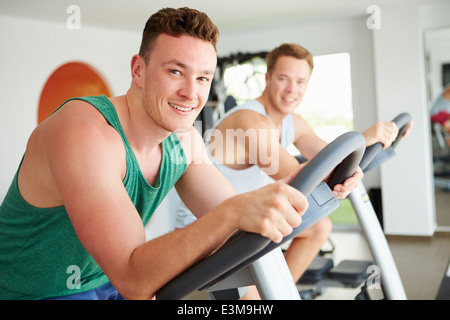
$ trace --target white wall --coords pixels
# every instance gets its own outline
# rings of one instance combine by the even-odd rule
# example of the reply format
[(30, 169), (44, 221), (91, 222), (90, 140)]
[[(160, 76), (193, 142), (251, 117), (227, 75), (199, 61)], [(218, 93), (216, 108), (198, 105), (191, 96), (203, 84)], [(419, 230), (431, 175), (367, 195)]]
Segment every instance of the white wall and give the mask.
[(418, 13), (418, 8), (389, 8), (382, 12), (383, 23), (382, 30), (374, 30), (374, 38), (378, 111), (379, 117), (390, 117), (403, 110), (410, 113), (414, 122), (414, 128), (410, 138), (406, 140), (399, 146), (396, 161), (390, 161), (381, 168), (384, 225), (386, 233), (403, 234), (422, 234), (429, 235), (434, 232), (435, 224), (435, 218), (430, 212), (434, 212), (434, 199), (432, 185), (432, 172), (431, 168), (429, 124), (426, 108), (425, 74), (423, 68), (424, 64), (421, 43)]
[[(447, 15), (450, 10), (450, 4), (441, 5), (413, 7), (390, 7), (382, 10), (382, 30), (374, 30), (374, 47), (377, 99), (377, 111), (380, 118), (390, 117), (405, 109), (413, 116), (414, 128), (410, 137), (400, 145), (396, 161), (392, 161), (383, 166), (381, 171), (382, 183), (383, 209), (386, 233), (395, 234), (432, 235), (436, 227), (434, 195), (429, 118), (427, 111), (423, 39), (423, 31), (428, 28), (448, 25), (448, 19)], [(396, 181), (401, 181), (401, 187), (397, 186)]]
[(30, 134), (37, 124), (37, 109), (41, 91), (47, 79), (56, 68), (69, 61), (80, 61), (88, 63), (100, 73), (108, 84), (112, 93), (118, 95), (126, 92), (131, 82), (129, 67), (132, 55), (138, 51), (140, 42), (140, 34), (113, 30), (83, 27), (79, 30), (67, 28), (65, 19), (60, 24), (33, 20), (0, 16), (0, 41), (1, 45), (0, 56), (0, 124), (1, 128), (0, 149), (2, 153), (0, 169), (0, 202), (4, 198), (25, 149), (26, 143)]
[[(81, 29), (67, 29), (65, 19), (60, 23), (56, 23), (4, 16), (0, 15), (0, 41), (1, 45), (0, 56), (0, 125), (1, 129), (0, 148), (2, 155), (0, 162), (0, 203), (6, 194), (24, 151), (29, 136), (37, 124), (37, 112), (40, 95), (45, 82), (55, 69), (61, 65), (70, 61), (83, 61), (94, 67), (107, 83), (112, 95), (120, 95), (126, 93), (131, 83), (130, 64), (132, 55), (138, 52), (141, 39), (141, 30), (134, 32), (127, 32), (116, 30), (89, 27), (81, 25)], [(147, 229), (148, 238), (161, 235), (173, 228), (174, 224), (174, 216), (167, 213), (174, 212), (175, 203), (178, 199), (175, 192), (171, 192), (168, 197), (160, 206), (151, 222), (151, 228)]]

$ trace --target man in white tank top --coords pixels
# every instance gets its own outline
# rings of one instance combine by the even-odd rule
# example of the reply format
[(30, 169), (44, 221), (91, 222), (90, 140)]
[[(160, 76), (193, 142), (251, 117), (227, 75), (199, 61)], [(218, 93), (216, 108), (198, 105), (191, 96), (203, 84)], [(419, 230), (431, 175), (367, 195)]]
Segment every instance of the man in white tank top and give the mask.
[[(310, 52), (297, 44), (284, 44), (269, 53), (267, 59), (266, 88), (260, 97), (228, 111), (224, 118), (206, 136), (208, 153), (214, 164), (231, 183), (238, 193), (246, 192), (287, 176), (299, 168), (298, 160), (287, 152), (287, 147), (292, 144), (300, 151), (303, 157), (311, 160), (327, 143), (318, 137), (302, 117), (294, 113), (295, 108), (299, 105), (305, 93), (313, 67), (313, 58)], [(332, 228), (331, 219), (325, 218), (293, 239), (284, 255), (295, 282), (299, 279), (327, 240)], [(399, 132), (394, 124), (380, 122), (364, 133), (368, 143), (373, 144), (372, 140), (380, 141), (386, 146), (390, 145)], [(336, 185), (333, 191), (337, 197), (342, 199), (355, 189), (363, 174), (359, 167), (354, 175), (345, 181), (343, 185)], [(197, 219), (182, 203), (177, 211), (176, 228), (182, 228)], [(256, 290), (249, 288), (249, 293), (245, 298), (258, 298)]]

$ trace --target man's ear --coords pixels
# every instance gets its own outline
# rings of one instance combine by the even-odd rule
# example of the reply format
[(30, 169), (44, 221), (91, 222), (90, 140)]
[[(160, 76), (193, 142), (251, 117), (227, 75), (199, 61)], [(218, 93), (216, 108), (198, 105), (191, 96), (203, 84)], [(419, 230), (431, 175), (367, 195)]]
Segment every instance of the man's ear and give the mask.
[(271, 73), (267, 72), (265, 74), (265, 83), (267, 84), (270, 80), (270, 74)]
[(136, 54), (132, 57), (131, 62), (131, 72), (132, 80), (135, 85), (140, 88), (142, 88), (145, 75), (144, 74), (145, 67), (146, 65), (144, 59), (140, 56)]

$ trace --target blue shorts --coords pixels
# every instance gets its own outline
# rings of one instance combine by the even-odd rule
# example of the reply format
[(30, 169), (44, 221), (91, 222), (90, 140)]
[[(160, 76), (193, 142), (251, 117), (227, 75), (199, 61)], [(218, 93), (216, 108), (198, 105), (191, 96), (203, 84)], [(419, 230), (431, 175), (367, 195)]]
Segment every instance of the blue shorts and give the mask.
[(97, 288), (86, 292), (79, 293), (63, 296), (47, 298), (43, 300), (125, 300), (112, 285), (109, 281), (108, 283)]

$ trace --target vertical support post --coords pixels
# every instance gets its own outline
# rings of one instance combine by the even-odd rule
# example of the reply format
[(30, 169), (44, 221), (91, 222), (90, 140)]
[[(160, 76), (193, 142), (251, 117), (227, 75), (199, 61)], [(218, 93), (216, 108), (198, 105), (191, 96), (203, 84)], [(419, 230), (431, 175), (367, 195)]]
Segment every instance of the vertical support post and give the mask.
[(376, 265), (380, 268), (381, 274), (381, 282), (387, 299), (394, 300), (405, 300), (407, 299), (400, 276), (390, 249), (383, 231), (381, 227), (362, 181), (360, 181), (358, 187), (348, 196), (359, 220), (361, 228), (365, 236), (367, 241)]
[(249, 268), (259, 293), (263, 300), (301, 300), (300, 296), (293, 279), (282, 252), (280, 248), (277, 248), (260, 258), (249, 266)]

